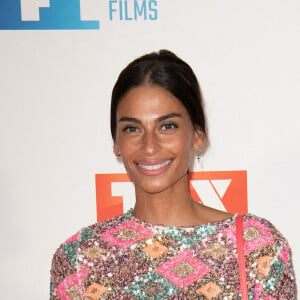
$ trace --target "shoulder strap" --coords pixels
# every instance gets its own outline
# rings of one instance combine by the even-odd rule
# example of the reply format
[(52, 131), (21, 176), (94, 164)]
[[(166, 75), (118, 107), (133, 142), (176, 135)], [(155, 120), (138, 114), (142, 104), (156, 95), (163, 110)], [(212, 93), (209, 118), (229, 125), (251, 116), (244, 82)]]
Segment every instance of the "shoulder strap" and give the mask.
[(243, 229), (243, 216), (242, 214), (238, 214), (236, 218), (236, 238), (237, 242), (238, 262), (239, 268), (240, 282), (240, 286), (242, 294), (242, 300), (248, 300), (248, 292), (246, 274), (245, 266), (246, 268), (245, 261), (244, 250)]

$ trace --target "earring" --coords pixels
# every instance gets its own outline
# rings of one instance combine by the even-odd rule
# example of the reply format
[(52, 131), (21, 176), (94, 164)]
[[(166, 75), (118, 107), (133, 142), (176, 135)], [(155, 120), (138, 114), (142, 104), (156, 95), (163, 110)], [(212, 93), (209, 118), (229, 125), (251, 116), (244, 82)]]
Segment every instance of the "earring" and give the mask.
[(200, 165), (201, 159), (201, 153), (202, 149), (200, 147), (197, 151), (196, 157), (198, 165), (199, 163)]

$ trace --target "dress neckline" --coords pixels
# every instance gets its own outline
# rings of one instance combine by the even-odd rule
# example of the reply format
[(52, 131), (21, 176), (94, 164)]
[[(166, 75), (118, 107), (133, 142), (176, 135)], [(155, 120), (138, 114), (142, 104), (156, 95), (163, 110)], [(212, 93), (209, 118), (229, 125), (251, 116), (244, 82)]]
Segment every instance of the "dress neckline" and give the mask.
[(234, 223), (238, 213), (234, 214), (230, 217), (226, 219), (214, 222), (210, 222), (205, 224), (201, 224), (193, 226), (179, 226), (175, 225), (171, 226), (167, 226), (160, 224), (154, 224), (144, 221), (133, 215), (133, 210), (131, 207), (125, 214), (130, 220), (143, 226), (151, 229), (156, 231), (167, 230), (175, 230), (189, 232), (196, 230), (197, 231), (198, 230), (205, 229), (213, 227), (226, 227)]

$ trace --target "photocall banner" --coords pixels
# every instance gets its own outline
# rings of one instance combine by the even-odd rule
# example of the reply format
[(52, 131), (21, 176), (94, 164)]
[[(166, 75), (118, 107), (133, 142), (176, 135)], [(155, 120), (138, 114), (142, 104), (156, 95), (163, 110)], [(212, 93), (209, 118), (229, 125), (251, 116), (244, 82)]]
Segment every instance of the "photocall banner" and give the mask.
[[(1, 0), (0, 5), (0, 30), (77, 30), (100, 30), (100, 20), (88, 20), (83, 17), (84, 12), (88, 15), (92, 12), (93, 6), (89, 5), (89, 1), (71, 0)], [(154, 21), (158, 19), (158, 0), (105, 0), (106, 5), (104, 10), (99, 13), (109, 17), (109, 21), (136, 21), (140, 20), (147, 21)]]
[(189, 177), (189, 191), (197, 202), (233, 213), (250, 212), (271, 221), (289, 241), (293, 254), (296, 277), (299, 283), (300, 249), (297, 227), (299, 204), (299, 107), (300, 87), (299, 83), (300, 63), (299, 55), (300, 1), (253, 0), (249, 1), (187, 0), (0, 0), (0, 150), (1, 256), (0, 294), (3, 299), (48, 299), (51, 258), (58, 246), (81, 228), (124, 212), (134, 206), (135, 196), (134, 187), (123, 167), (113, 154), (109, 123), (111, 91), (120, 71), (131, 61), (140, 55), (161, 49), (170, 49), (190, 64), (199, 80), (204, 99), (208, 128), (209, 147)]
[[(202, 204), (233, 213), (245, 213), (248, 211), (247, 204), (247, 173), (244, 169), (243, 171), (217, 171), (191, 172), (189, 175), (189, 190), (194, 200)], [(135, 194), (134, 187), (127, 174), (96, 174), (97, 219), (98, 222), (108, 219), (121, 214), (129, 209), (134, 207), (135, 199)]]

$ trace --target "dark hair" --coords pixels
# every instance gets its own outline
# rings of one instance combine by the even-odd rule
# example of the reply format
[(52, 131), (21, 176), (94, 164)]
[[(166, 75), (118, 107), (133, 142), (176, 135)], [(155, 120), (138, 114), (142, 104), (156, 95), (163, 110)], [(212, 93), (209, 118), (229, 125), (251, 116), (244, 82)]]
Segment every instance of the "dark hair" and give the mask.
[(121, 72), (113, 89), (111, 101), (111, 130), (112, 138), (115, 139), (117, 121), (116, 116), (118, 105), (123, 96), (133, 88), (144, 85), (153, 85), (159, 86), (170, 92), (174, 96), (182, 103), (188, 112), (191, 120), (194, 127), (201, 130), (205, 135), (206, 133), (205, 118), (202, 103), (202, 98), (199, 85), (196, 77), (193, 71), (189, 65), (178, 57), (173, 53), (167, 50), (161, 50), (157, 53), (155, 52), (141, 56), (133, 61)]

